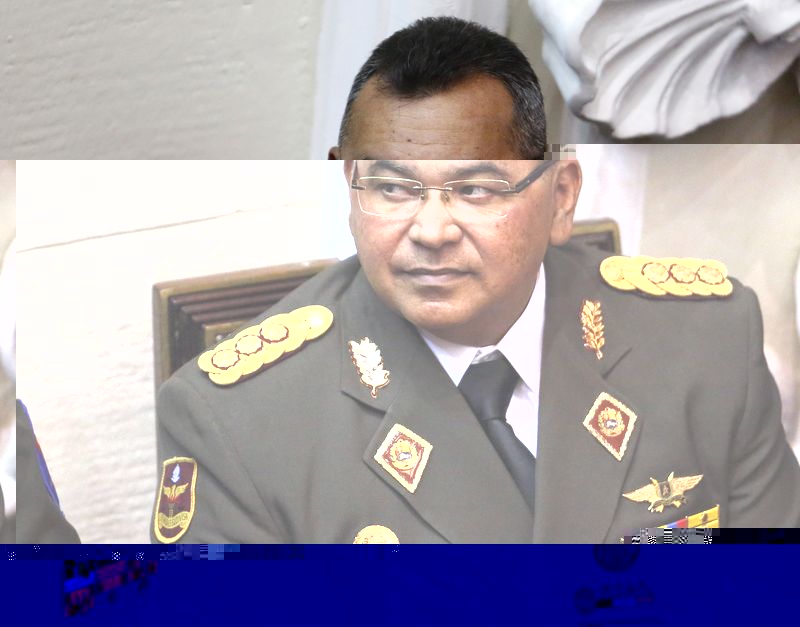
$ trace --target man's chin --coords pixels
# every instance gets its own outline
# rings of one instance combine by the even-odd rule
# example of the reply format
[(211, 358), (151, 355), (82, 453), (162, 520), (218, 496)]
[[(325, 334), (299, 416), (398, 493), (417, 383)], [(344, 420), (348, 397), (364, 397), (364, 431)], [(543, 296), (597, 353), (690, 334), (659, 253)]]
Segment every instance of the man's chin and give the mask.
[(465, 313), (446, 306), (441, 303), (435, 303), (410, 311), (406, 306), (400, 311), (401, 315), (418, 328), (437, 336), (446, 339), (465, 327), (468, 321), (468, 317)]

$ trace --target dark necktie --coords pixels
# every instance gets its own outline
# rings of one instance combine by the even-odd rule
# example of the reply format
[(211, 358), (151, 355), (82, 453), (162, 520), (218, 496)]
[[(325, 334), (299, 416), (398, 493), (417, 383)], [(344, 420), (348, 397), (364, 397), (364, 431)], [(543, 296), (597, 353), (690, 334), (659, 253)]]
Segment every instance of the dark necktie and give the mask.
[(512, 428), (505, 419), (506, 412), (519, 376), (504, 356), (500, 355), (497, 359), (470, 365), (458, 387), (501, 457), (532, 511), (534, 507), (534, 492), (535, 458), (528, 449), (515, 435)]

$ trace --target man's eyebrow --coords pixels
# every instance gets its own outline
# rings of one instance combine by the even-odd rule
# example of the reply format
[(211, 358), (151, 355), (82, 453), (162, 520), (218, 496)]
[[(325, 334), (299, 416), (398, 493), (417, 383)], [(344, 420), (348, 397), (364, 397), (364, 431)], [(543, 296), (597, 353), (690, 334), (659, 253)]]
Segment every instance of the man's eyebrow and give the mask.
[[(455, 168), (447, 178), (450, 180), (459, 180), (473, 178), (481, 175), (486, 176), (498, 177), (507, 180), (509, 175), (507, 170), (496, 163), (491, 161), (484, 161), (480, 162), (472, 162), (467, 165)], [(418, 180), (419, 174), (412, 168), (408, 167), (397, 161), (385, 160), (376, 160), (369, 166), (367, 175), (375, 175), (379, 172), (389, 171), (399, 176)]]
[(507, 180), (509, 175), (507, 170), (501, 167), (497, 163), (490, 161), (482, 161), (484, 162), (471, 163), (470, 165), (458, 168), (450, 175), (449, 180), (459, 180), (473, 178), (483, 175), (488, 175)]
[(376, 175), (376, 173), (388, 171), (404, 178), (417, 179), (418, 175), (414, 170), (395, 161), (383, 160), (377, 160), (370, 165), (367, 171), (367, 175)]

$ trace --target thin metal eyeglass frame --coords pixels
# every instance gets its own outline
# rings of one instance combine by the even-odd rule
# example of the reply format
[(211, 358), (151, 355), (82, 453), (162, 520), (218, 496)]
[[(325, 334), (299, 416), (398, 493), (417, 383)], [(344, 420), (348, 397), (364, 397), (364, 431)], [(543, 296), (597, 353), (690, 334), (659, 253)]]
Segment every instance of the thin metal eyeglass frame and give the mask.
[[(366, 187), (356, 184), (362, 178), (371, 178), (404, 181), (412, 182), (417, 184), (413, 189), (421, 192), (419, 200), (425, 200), (425, 190), (435, 190), (445, 192), (452, 192), (453, 188), (447, 185), (458, 183), (488, 181), (505, 183), (510, 189), (497, 192), (499, 194), (508, 195), (520, 193), (537, 180), (553, 165), (554, 161), (548, 160), (541, 163), (517, 184), (512, 187), (509, 181), (498, 179), (468, 179), (444, 182), (442, 186), (426, 186), (420, 181), (398, 177), (356, 177), (357, 163), (354, 165), (350, 188), (359, 191), (366, 191)], [(381, 214), (364, 211), (359, 195), (359, 207), (362, 213), (382, 217), (388, 217), (392, 214)], [(499, 220), (507, 217), (508, 214), (495, 217)], [(416, 215), (416, 212), (408, 216)]]

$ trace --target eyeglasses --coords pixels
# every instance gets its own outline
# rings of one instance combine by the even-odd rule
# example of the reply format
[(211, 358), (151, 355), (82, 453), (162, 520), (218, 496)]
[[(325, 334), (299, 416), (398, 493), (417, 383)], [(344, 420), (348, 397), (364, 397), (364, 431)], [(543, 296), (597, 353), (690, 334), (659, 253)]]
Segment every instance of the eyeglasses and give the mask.
[(350, 187), (356, 191), (360, 209), (364, 214), (393, 219), (406, 219), (415, 216), (422, 206), (428, 190), (441, 191), (443, 201), (448, 202), (448, 210), (453, 219), (466, 222), (491, 222), (507, 217), (509, 210), (509, 197), (521, 192), (541, 177), (555, 161), (544, 161), (517, 184), (512, 186), (508, 181), (495, 179), (472, 179), (445, 182), (440, 186), (426, 186), (421, 182), (412, 179), (376, 176), (357, 177), (357, 164), (354, 168)]

